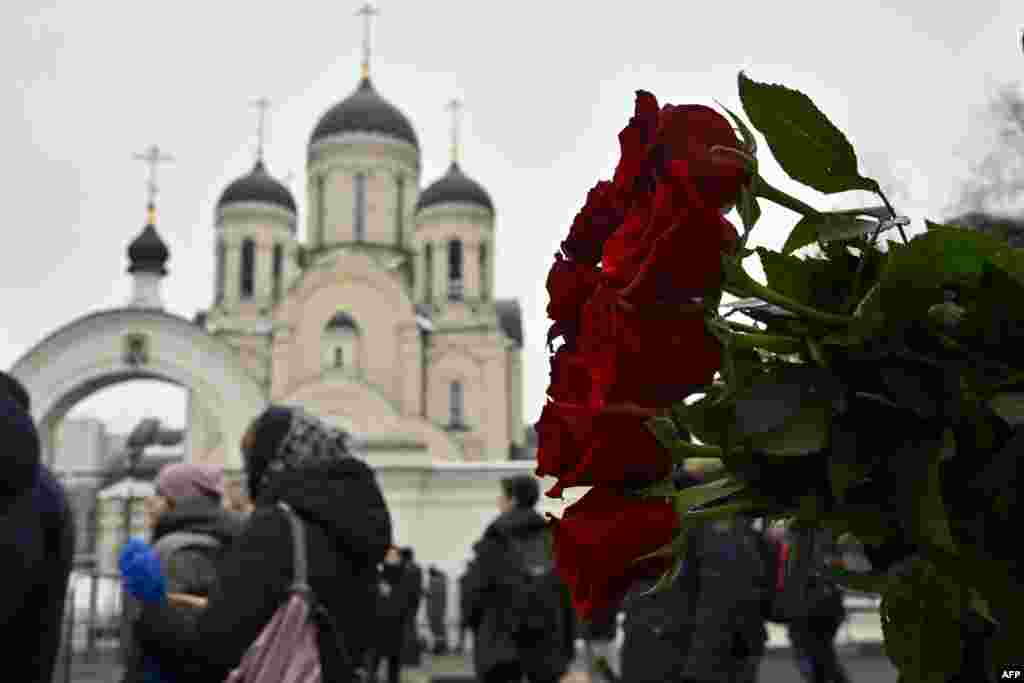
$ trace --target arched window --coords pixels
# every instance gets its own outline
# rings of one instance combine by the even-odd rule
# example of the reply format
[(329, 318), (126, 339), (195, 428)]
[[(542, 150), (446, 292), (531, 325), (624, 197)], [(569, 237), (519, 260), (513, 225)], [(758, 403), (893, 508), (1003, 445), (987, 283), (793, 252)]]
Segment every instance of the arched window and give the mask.
[(279, 301), (281, 293), (283, 262), (283, 244), (275, 244), (273, 248), (273, 259), (272, 263), (273, 271), (272, 275), (273, 279), (273, 297), (274, 301)]
[(449, 266), (448, 273), (449, 277), (448, 298), (451, 301), (460, 301), (463, 297), (463, 258), (462, 244), (460, 240), (455, 239), (448, 242), (448, 260)]
[(395, 213), (396, 227), (396, 246), (402, 246), (404, 238), (404, 214), (405, 200), (404, 196), (405, 186), (405, 177), (400, 175), (396, 179), (396, 209)]
[(223, 241), (218, 239), (216, 246), (215, 267), (215, 299), (216, 303), (221, 303), (224, 297), (225, 283), (225, 271), (226, 251), (225, 246)]
[(451, 381), (449, 388), (449, 424), (453, 427), (461, 427), (465, 425), (464, 418), (464, 402), (463, 386), (460, 381)]
[(242, 298), (252, 298), (254, 291), (254, 270), (255, 248), (254, 242), (251, 238), (247, 238), (242, 242), (241, 257), (241, 271), (240, 292)]
[(364, 242), (366, 235), (366, 173), (357, 173), (354, 178), (354, 238), (356, 242)]
[(480, 285), (479, 294), (481, 300), (486, 301), (489, 299), (489, 276), (488, 269), (489, 265), (488, 260), (487, 244), (485, 242), (480, 244), (479, 249), (479, 269)]
[(359, 348), (361, 333), (357, 324), (351, 316), (343, 311), (339, 311), (327, 322), (323, 333), (322, 344), (322, 369), (344, 369), (346, 373), (359, 373)]
[(426, 302), (431, 302), (433, 298), (433, 281), (434, 277), (433, 256), (433, 244), (427, 243), (424, 249), (424, 298)]

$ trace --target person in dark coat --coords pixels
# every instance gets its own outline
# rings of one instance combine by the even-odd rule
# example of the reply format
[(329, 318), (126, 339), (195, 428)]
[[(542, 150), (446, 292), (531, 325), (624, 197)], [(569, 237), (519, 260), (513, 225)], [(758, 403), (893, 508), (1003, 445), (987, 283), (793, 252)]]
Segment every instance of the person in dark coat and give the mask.
[(405, 638), (402, 657), (404, 666), (417, 667), (422, 664), (422, 644), (419, 633), (419, 614), (424, 592), (424, 581), (422, 568), (415, 561), (414, 551), (411, 547), (407, 546), (400, 549), (400, 553), (406, 581), (405, 593), (410, 601), (410, 605), (405, 624)]
[(433, 640), (432, 647), (432, 653), (436, 656), (446, 655), (448, 651), (447, 623), (448, 581), (447, 575), (437, 567), (432, 565), (428, 570), (427, 614)]
[(356, 674), (355, 667), (365, 661), (372, 631), (366, 628), (367, 615), (372, 614), (376, 603), (377, 568), (391, 542), (391, 518), (372, 469), (348, 453), (347, 434), (329, 427), (301, 409), (271, 406), (252, 423), (241, 442), (248, 482), (255, 508), (244, 530), (221, 561), (219, 581), (201, 615), (193, 623), (165, 604), (147, 603), (143, 609), (135, 630), (144, 650), (153, 653), (164, 671), (190, 683), (222, 683), (285, 600), (294, 577), (292, 533), (287, 516), (276, 504), (286, 502), (305, 523), (310, 584), (334, 625), (333, 638), (321, 631), (321, 656), (325, 681), (349, 681)]
[[(539, 498), (539, 484), (533, 476), (522, 475), (503, 479), (498, 503), (500, 514), (486, 529), (483, 536), (474, 546), (476, 556), (468, 568), (465, 584), (465, 609), (469, 624), (474, 632), (474, 663), (478, 680), (482, 683), (518, 683), (525, 677), (532, 683), (550, 683), (558, 680), (567, 672), (575, 654), (574, 619), (568, 589), (553, 571), (549, 574), (552, 593), (545, 605), (544, 616), (551, 619), (550, 627), (525, 639), (514, 631), (519, 598), (506, 592), (510, 582), (516, 580), (516, 567), (522, 564), (515, 547), (545, 541), (551, 554), (551, 534), (547, 522), (534, 508)], [(547, 557), (553, 563), (553, 554)]]
[(374, 614), (375, 626), (374, 642), (368, 661), (369, 683), (376, 683), (381, 662), (385, 660), (388, 672), (388, 683), (399, 683), (402, 666), (402, 655), (406, 640), (407, 626), (413, 603), (408, 576), (398, 547), (392, 545), (385, 556), (378, 580), (377, 606)]
[(0, 373), (0, 433), (4, 451), (0, 458), (0, 564), (4, 571), (3, 596), (0, 600), (0, 641), (9, 645), (4, 667), (5, 680), (50, 683), (60, 648), (68, 583), (72, 569), (75, 540), (74, 517), (65, 491), (48, 467), (42, 464), (39, 437), (30, 413), (30, 397), (19, 381), (6, 373)]
[[(163, 466), (155, 481), (155, 495), (146, 500), (147, 521), (166, 581), (167, 594), (183, 594), (208, 599), (217, 585), (220, 560), (227, 552), (235, 539), (240, 536), (244, 525), (241, 519), (222, 505), (223, 475), (221, 470), (212, 466), (192, 463), (177, 463)], [(146, 680), (149, 666), (134, 636), (129, 647), (124, 679), (125, 683), (140, 683)], [(198, 618), (197, 608), (186, 604), (174, 604), (188, 619)]]
[[(814, 546), (811, 550), (814, 564), (804, 594), (804, 603), (787, 625), (790, 642), (800, 670), (807, 683), (847, 683), (850, 679), (836, 651), (834, 641), (839, 628), (847, 616), (842, 591), (835, 582), (822, 575), (818, 568), (841, 561), (840, 553), (830, 532), (818, 532), (813, 535)], [(790, 552), (791, 539), (782, 536), (779, 541), (782, 558)]]
[(472, 629), (469, 622), (467, 599), (466, 582), (471, 562), (467, 564), (467, 570), (460, 575), (458, 579), (459, 615), (459, 627), (457, 641), (454, 650), (455, 654), (462, 655), (465, 651), (466, 636), (470, 635)]
[[(672, 584), (663, 593), (647, 594), (658, 583), (656, 578), (638, 580), (631, 588), (623, 602), (624, 621), (623, 625), (624, 637), (620, 658), (621, 680), (630, 683), (657, 683), (680, 680), (686, 663), (695, 625), (696, 596), (697, 586), (696, 576), (691, 570), (695, 562), (699, 533), (692, 530), (688, 537), (686, 561)], [(674, 473), (674, 483), (679, 490), (700, 484), (704, 479), (697, 473), (690, 473), (680, 468)]]
[(702, 524), (698, 529), (694, 544), (693, 565), (687, 568), (696, 583), (692, 634), (681, 679), (689, 683), (754, 683), (767, 639), (767, 633), (764, 622), (764, 606), (770, 587), (771, 576), (764, 564), (757, 533), (751, 528), (751, 520), (741, 517), (731, 520), (718, 520)]

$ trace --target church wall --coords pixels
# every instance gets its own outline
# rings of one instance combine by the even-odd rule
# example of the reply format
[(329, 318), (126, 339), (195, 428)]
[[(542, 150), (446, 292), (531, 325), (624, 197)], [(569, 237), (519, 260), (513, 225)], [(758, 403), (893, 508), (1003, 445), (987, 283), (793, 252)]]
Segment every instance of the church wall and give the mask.
[[(276, 243), (292, 248), (296, 241), (290, 228), (294, 219), (290, 213), (274, 206), (260, 203), (242, 203), (226, 207), (220, 211), (219, 231), (224, 240), (227, 251), (225, 267), (225, 297), (222, 305), (226, 310), (249, 314), (259, 314), (265, 312), (272, 305), (273, 281), (273, 248)], [(242, 261), (241, 257), (243, 240), (252, 239), (255, 245), (254, 262), (254, 290), (252, 299), (242, 300), (240, 286)]]
[(404, 298), (396, 301), (393, 292), (380, 290), (365, 280), (341, 274), (336, 277), (325, 278), (325, 284), (306, 293), (298, 293), (304, 298), (293, 302), (300, 312), (296, 317), (292, 339), (287, 342), (287, 352), (277, 356), (276, 362), (288, 363), (286, 386), (297, 384), (322, 374), (321, 346), (326, 324), (339, 310), (346, 310), (359, 325), (362, 368), (362, 375), (369, 382), (378, 387), (393, 401), (401, 403), (401, 394), (395, 390), (397, 369), (395, 361), (399, 353), (396, 331), (402, 323), (412, 322), (412, 312), (404, 307), (408, 305)]

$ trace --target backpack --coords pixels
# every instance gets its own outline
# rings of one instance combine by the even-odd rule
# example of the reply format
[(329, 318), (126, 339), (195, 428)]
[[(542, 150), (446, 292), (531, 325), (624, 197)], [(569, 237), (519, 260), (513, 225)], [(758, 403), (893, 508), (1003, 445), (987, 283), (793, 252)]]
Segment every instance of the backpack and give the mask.
[(513, 638), (521, 644), (530, 645), (540, 640), (558, 637), (563, 627), (563, 597), (562, 582), (556, 571), (551, 534), (546, 530), (525, 536), (510, 537), (509, 541), (512, 557), (512, 565), (505, 583), (510, 588), (508, 599), (509, 613)]
[(799, 619), (814, 617), (827, 617), (842, 618), (845, 612), (842, 591), (833, 581), (823, 576), (819, 569), (824, 564), (823, 547), (826, 539), (821, 532), (803, 532), (797, 539), (778, 542), (766, 541), (770, 548), (770, 556), (774, 561), (774, 585), (766, 604), (765, 619), (774, 623), (787, 624)]
[(305, 533), (303, 523), (287, 504), (280, 502), (279, 506), (289, 519), (293, 541), (294, 579), (287, 598), (243, 656), (237, 668), (230, 672), (224, 683), (332, 683), (352, 680), (354, 671), (327, 612), (318, 602), (309, 584)]

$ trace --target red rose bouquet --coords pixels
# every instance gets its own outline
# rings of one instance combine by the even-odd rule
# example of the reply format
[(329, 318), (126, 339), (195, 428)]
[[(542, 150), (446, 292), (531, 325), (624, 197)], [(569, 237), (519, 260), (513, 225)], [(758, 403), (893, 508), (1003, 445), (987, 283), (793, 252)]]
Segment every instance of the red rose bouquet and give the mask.
[[(884, 204), (847, 211), (820, 211), (772, 186), (759, 174), (755, 136), (739, 116), (700, 105), (660, 106), (652, 93), (637, 91), (634, 115), (618, 136), (622, 154), (613, 178), (592, 187), (548, 273), (551, 365), (548, 399), (536, 427), (539, 439), (537, 474), (557, 479), (547, 495), (558, 498), (566, 487), (592, 487), (554, 523), (557, 564), (584, 619), (620, 600), (636, 578), (661, 575), (660, 589), (678, 573), (689, 526), (742, 513), (790, 520), (799, 528), (826, 528), (862, 541), (874, 569), (866, 575), (827, 569), (843, 584), (883, 594), (882, 622), (888, 651), (906, 683), (984, 674), (966, 653), (981, 649), (990, 673), (1024, 641), (1024, 607), (1017, 556), (1005, 551), (1019, 517), (1015, 493), (1016, 459), (1024, 440), (1013, 392), (1024, 389), (1024, 369), (1015, 342), (1024, 342), (1024, 255), (1000, 239), (954, 225), (927, 224), (929, 231), (908, 241), (903, 229), (910, 221), (896, 214), (876, 181), (860, 175), (852, 145), (805, 95), (781, 86), (756, 83), (740, 73), (739, 92), (746, 113), (787, 175), (824, 194), (866, 189)], [(800, 215), (781, 252), (746, 249), (747, 238), (760, 217), (759, 199), (774, 202)], [(680, 491), (673, 484), (673, 470), (695, 458), (712, 459), (722, 476)], [(762, 260), (767, 285), (749, 276), (741, 263), (755, 254)], [(734, 208), (743, 225), (740, 233), (726, 217)], [(794, 252), (814, 245), (819, 253), (798, 258)], [(879, 239), (895, 228), (902, 242)], [(739, 310), (755, 322), (729, 320)], [(742, 299), (723, 307), (725, 292)]]

